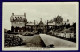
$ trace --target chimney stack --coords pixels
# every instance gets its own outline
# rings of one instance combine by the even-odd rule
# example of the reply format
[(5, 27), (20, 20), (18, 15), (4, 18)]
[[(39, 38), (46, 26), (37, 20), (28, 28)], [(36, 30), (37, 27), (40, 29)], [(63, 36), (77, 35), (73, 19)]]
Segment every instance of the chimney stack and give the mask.
[(69, 22), (69, 19), (67, 19), (67, 22)]
[(14, 13), (12, 13), (12, 16), (14, 16)]
[(25, 18), (26, 17), (26, 13), (24, 13)]
[(42, 22), (42, 17), (41, 20)]
[(47, 21), (47, 26), (48, 24), (48, 19)]
[(34, 21), (34, 26), (35, 24), (35, 19)]

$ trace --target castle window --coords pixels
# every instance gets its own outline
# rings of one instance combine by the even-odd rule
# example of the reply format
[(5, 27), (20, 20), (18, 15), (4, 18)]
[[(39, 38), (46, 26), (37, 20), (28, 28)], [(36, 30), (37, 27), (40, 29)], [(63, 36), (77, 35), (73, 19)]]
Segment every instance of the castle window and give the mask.
[(22, 19), (22, 17), (19, 18)]
[(19, 18), (19, 17), (18, 16), (18, 18)]

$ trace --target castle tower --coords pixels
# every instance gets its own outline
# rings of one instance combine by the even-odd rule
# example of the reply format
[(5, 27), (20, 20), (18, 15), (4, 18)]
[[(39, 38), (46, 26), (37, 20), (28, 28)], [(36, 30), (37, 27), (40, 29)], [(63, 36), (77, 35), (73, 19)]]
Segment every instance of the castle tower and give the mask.
[(11, 23), (11, 31), (16, 32), (22, 32), (26, 31), (25, 28), (26, 30), (25, 26), (26, 28), (26, 21), (27, 23), (26, 14), (25, 12), (24, 15), (14, 15), (14, 14), (13, 12), (10, 19)]

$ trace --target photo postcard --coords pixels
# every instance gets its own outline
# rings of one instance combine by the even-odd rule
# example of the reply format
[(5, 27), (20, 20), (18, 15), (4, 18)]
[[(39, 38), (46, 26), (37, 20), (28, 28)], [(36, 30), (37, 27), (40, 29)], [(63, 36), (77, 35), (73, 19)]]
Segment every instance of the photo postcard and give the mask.
[(79, 2), (3, 2), (2, 5), (2, 50), (4, 50), (5, 52), (5, 50), (9, 51), (14, 50), (30, 50), (28, 51), (32, 50), (34, 51), (35, 50), (78, 50), (78, 45), (79, 41), (78, 43), (79, 35)]

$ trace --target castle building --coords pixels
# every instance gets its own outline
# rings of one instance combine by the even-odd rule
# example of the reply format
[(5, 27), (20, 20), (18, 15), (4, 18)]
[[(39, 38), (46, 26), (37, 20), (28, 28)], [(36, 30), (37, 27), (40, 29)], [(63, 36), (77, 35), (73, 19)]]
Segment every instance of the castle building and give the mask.
[(26, 17), (26, 13), (23, 14), (25, 15), (14, 15), (14, 14), (13, 12), (11, 18), (10, 16), (11, 26), (11, 31), (14, 32), (25, 32), (26, 30), (25, 26), (26, 26), (27, 21)]
[(44, 33), (46, 33), (52, 31), (56, 29), (64, 27), (62, 25), (66, 24), (64, 23), (68, 24), (69, 22), (69, 20), (68, 20), (64, 22), (62, 17), (58, 15), (57, 17), (50, 21), (47, 20), (47, 21), (46, 25), (44, 22), (43, 24), (42, 17), (39, 23), (36, 23), (34, 19), (34, 22), (27, 22), (26, 15), (26, 13), (23, 14), (25, 15), (14, 15), (14, 14), (13, 12), (10, 18), (11, 24), (11, 31), (14, 32), (27, 32), (25, 31), (31, 32)]
[(63, 18), (62, 17), (58, 15), (55, 19), (54, 17), (55, 25), (59, 26), (63, 24)]
[(26, 31), (34, 32), (43, 33), (47, 33), (44, 31), (46, 31), (45, 27), (46, 29), (46, 25), (42, 22), (42, 17), (41, 20), (39, 23), (36, 23), (34, 19), (34, 23), (33, 22), (29, 23), (26, 24)]

